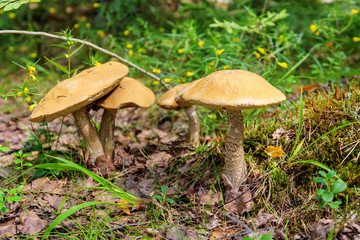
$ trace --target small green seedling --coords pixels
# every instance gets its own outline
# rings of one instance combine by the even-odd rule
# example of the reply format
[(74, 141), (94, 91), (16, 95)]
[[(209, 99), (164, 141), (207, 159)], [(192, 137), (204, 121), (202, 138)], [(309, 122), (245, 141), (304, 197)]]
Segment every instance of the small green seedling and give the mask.
[[(18, 187), (10, 189), (0, 189), (0, 214), (3, 213), (7, 212), (9, 209), (5, 207), (5, 203), (7, 202), (7, 203), (11, 204), (16, 201), (21, 201), (22, 199), (22, 197), (18, 195), (21, 190), (22, 190), (23, 186), (24, 185), (19, 185)], [(7, 197), (6, 195), (7, 192)]]
[(20, 150), (16, 153), (13, 154), (18, 158), (16, 158), (14, 159), (14, 163), (19, 165), (21, 165), (15, 168), (15, 169), (19, 170), (23, 170), (25, 166), (26, 167), (31, 167), (32, 165), (32, 163), (28, 162), (23, 162), (27, 159), (24, 158), (31, 156), (33, 154), (31, 153), (25, 153), (21, 150)]
[(316, 192), (317, 196), (313, 197), (320, 202), (318, 206), (321, 208), (325, 208), (323, 207), (328, 206), (333, 209), (337, 209), (342, 202), (340, 201), (333, 201), (335, 194), (337, 194), (344, 191), (347, 187), (347, 185), (343, 180), (339, 179), (335, 179), (336, 173), (336, 172), (332, 170), (327, 173), (323, 171), (319, 171), (319, 174), (323, 177), (316, 177), (314, 178), (315, 182), (321, 183), (322, 185), (326, 186), (326, 189), (318, 189)]
[(170, 204), (174, 204), (175, 202), (174, 200), (170, 198), (166, 198), (166, 188), (168, 187), (164, 186), (161, 186), (161, 195), (153, 195), (152, 198), (156, 199), (161, 202), (162, 202), (162, 203), (166, 201), (167, 202)]

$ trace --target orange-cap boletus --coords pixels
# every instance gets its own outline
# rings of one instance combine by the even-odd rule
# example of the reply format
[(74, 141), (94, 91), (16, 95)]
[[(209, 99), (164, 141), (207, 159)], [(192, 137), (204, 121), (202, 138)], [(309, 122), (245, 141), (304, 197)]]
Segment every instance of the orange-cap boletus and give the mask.
[(99, 138), (94, 127), (91, 122), (88, 114), (87, 107), (114, 89), (127, 74), (129, 70), (128, 67), (118, 62), (113, 62), (111, 61), (99, 66), (93, 67), (83, 71), (71, 78), (61, 81), (46, 94), (33, 111), (30, 117), (30, 121), (37, 122), (51, 121), (59, 117), (68, 115), (72, 113), (78, 128), (85, 141), (87, 147), (91, 152), (90, 163), (94, 165), (97, 157), (103, 160), (104, 152)]
[(284, 94), (269, 83), (263, 78), (257, 74), (242, 70), (222, 70), (213, 73), (202, 79), (195, 85), (180, 96), (181, 99), (194, 105), (206, 106), (215, 109), (226, 109), (228, 117), (226, 138), (225, 143), (225, 175), (234, 187), (239, 187), (241, 182), (245, 180), (247, 171), (244, 156), (243, 140), (244, 136), (244, 132), (243, 119), (241, 110), (259, 108), (278, 103), (284, 101), (286, 98)]
[(155, 96), (153, 92), (148, 88), (138, 81), (134, 79), (129, 77), (125, 77), (115, 89), (107, 95), (97, 101), (96, 105), (105, 109), (101, 120), (100, 129), (100, 140), (103, 146), (105, 154), (112, 159), (115, 145), (114, 133), (115, 121), (117, 110), (124, 108), (130, 107), (143, 108), (148, 108), (153, 104), (155, 100)]

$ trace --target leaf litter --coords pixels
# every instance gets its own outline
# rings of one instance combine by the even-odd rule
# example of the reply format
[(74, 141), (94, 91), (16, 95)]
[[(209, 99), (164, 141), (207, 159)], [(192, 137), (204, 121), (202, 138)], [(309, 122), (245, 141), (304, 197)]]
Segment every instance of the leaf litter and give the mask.
[[(96, 189), (99, 185), (91, 179), (78, 174), (70, 176), (65, 173), (51, 177), (35, 177), (33, 173), (26, 177), (27, 183), (22, 190), (23, 201), (5, 204), (10, 210), (2, 215), (0, 222), (0, 237), (41, 234), (61, 212), (86, 201), (100, 201), (118, 203), (119, 205), (98, 205), (93, 209), (83, 209), (77, 212), (57, 226), (58, 231), (66, 230), (76, 232), (79, 225), (86, 226), (96, 219), (104, 222), (117, 238), (131, 239), (130, 234), (139, 234), (161, 239), (240, 239), (244, 237), (273, 231), (276, 239), (285, 239), (287, 220), (296, 220), (301, 212), (301, 205), (294, 205), (293, 209), (279, 209), (281, 205), (266, 197), (272, 191), (269, 176), (257, 168), (252, 169), (247, 184), (238, 189), (232, 188), (226, 179), (220, 180), (215, 166), (222, 166), (222, 141), (212, 141), (210, 137), (204, 139), (204, 144), (210, 152), (202, 151), (200, 159), (194, 152), (194, 148), (184, 142), (187, 127), (184, 123), (185, 116), (180, 115), (171, 122), (165, 118), (157, 124), (147, 111), (134, 109), (125, 109), (117, 114), (115, 136), (116, 140), (115, 165), (118, 170), (115, 174), (114, 182), (123, 189), (141, 198), (145, 203), (142, 210), (131, 207), (122, 199), (114, 197), (111, 193)], [(81, 142), (77, 135), (71, 116), (63, 119), (58, 119), (49, 124), (49, 129), (56, 134), (61, 130), (57, 143), (51, 145), (51, 150), (74, 152), (74, 159), (84, 157), (86, 153), (78, 154)], [(14, 149), (21, 148), (30, 135), (23, 126), (30, 126), (26, 114), (22, 114), (6, 121), (0, 121), (0, 144)], [(306, 228), (299, 227), (299, 232), (290, 236), (294, 239), (304, 239), (308, 237), (315, 239), (325, 239), (335, 223), (330, 217), (314, 218)], [(356, 239), (360, 233), (360, 221), (356, 218), (346, 222), (338, 232), (338, 239)], [(272, 132), (273, 140), (292, 141), (296, 130), (279, 128)], [(6, 179), (12, 176), (11, 163), (15, 155), (4, 155), (1, 170), (1, 177)], [(271, 147), (264, 151), (273, 158), (284, 156), (282, 148)], [(94, 119), (100, 120), (101, 112), (90, 112)], [(0, 119), (6, 119), (7, 114), (0, 113)], [(150, 219), (147, 215), (147, 211), (155, 214)], [(166, 112), (160, 109), (158, 111), (166, 117)], [(161, 191), (162, 186), (166, 186), (166, 192)], [(38, 125), (34, 124), (32, 128), (37, 129)], [(308, 205), (310, 201), (302, 200)], [(155, 199), (155, 194), (161, 197)]]

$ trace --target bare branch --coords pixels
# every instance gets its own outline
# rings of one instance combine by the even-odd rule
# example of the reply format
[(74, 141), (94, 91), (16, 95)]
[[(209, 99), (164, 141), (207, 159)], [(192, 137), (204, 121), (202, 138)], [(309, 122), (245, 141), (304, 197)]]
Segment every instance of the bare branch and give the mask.
[(132, 63), (116, 54), (96, 45), (90, 42), (83, 40), (75, 38), (69, 38), (64, 36), (60, 36), (44, 32), (25, 31), (15, 30), (0, 30), (0, 34), (14, 34), (27, 35), (42, 36), (55, 39), (62, 40), (68, 40), (80, 43), (97, 50), (109, 56), (113, 57), (126, 64), (134, 68), (148, 76), (158, 81), (167, 89), (173, 88), (172, 87), (157, 76)]

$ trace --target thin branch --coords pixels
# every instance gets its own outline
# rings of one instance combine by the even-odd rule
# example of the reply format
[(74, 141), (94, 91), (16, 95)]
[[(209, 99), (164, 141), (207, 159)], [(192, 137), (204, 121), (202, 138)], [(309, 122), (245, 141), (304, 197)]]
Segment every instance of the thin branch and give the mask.
[(113, 57), (126, 64), (134, 68), (148, 76), (158, 81), (167, 89), (173, 88), (168, 84), (166, 83), (157, 76), (132, 63), (116, 54), (96, 45), (90, 42), (83, 40), (75, 38), (69, 38), (64, 36), (60, 36), (44, 32), (25, 31), (15, 30), (0, 30), (0, 34), (16, 34), (27, 35), (42, 36), (55, 39), (62, 40), (68, 40), (80, 43), (97, 50), (109, 56)]

